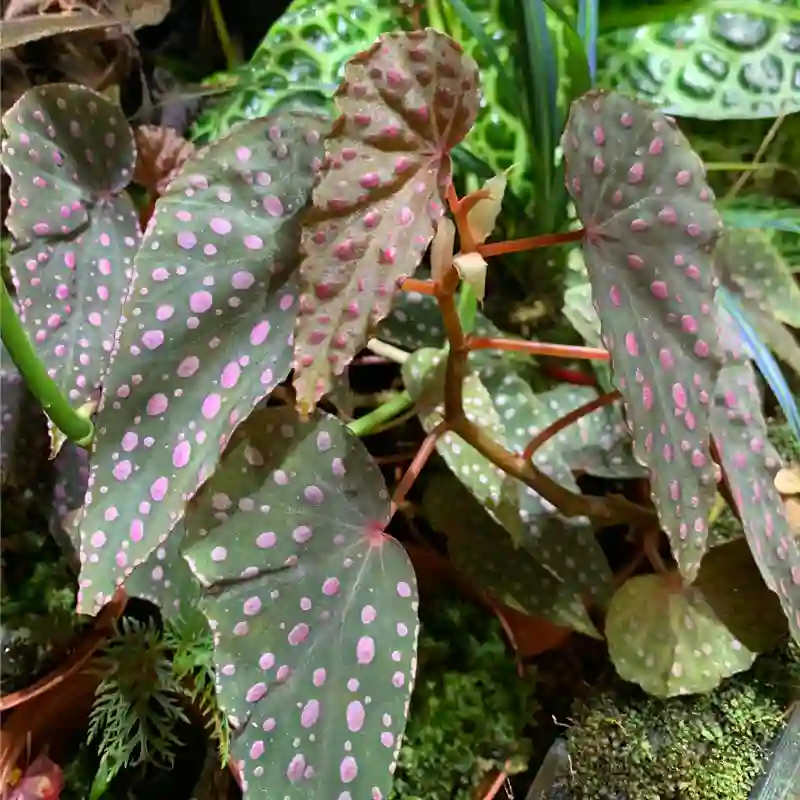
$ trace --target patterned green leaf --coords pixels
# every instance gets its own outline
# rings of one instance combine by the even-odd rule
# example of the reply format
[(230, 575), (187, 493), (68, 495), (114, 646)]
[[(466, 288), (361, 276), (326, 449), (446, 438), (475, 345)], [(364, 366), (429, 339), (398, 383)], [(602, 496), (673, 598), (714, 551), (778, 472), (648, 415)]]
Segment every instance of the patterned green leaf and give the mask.
[(136, 288), (126, 303), (115, 360), (105, 383), (104, 403), (99, 411), (90, 490), (81, 530), (84, 561), (81, 579), (80, 608), (96, 608), (168, 535), (183, 513), (185, 504), (213, 471), (230, 434), (259, 401), (289, 374), (292, 354), (292, 334), (299, 302), (296, 270), (300, 212), (304, 209), (315, 177), (315, 164), (321, 154), (319, 118), (307, 114), (291, 113), (244, 124), (225, 139), (194, 155), (157, 205), (135, 264)]
[(745, 530), (745, 534), (765, 584), (778, 595), (794, 636), (800, 642), (800, 543), (792, 535), (781, 498), (774, 486), (774, 478), (781, 465), (781, 458), (767, 438), (767, 429), (753, 367), (743, 354), (741, 342), (734, 322), (723, 308), (719, 308), (720, 337), (727, 359), (717, 381), (711, 421), (712, 431), (724, 471)]
[[(447, 432), (437, 440), (437, 450), (449, 467), (458, 478), (484, 506), (494, 507), (500, 503), (504, 473), (459, 437), (451, 432)], [(414, 352), (401, 368), (406, 388), (417, 403), (417, 410), (423, 427), (428, 434), (443, 420), (444, 410), (443, 394), (444, 384), (444, 351), (425, 348)], [(504, 427), (490, 396), (480, 379), (475, 373), (468, 373), (463, 384), (463, 402), (466, 416), (499, 443), (505, 444)]]
[(292, 409), (272, 408), (256, 412), (236, 433), (220, 469), (202, 489), (188, 511), (185, 558), (205, 588), (202, 606), (214, 631), (220, 702), (234, 727), (233, 753), (246, 784), (245, 797), (266, 796), (323, 800), (333, 797), (387, 797), (414, 677), (417, 622), (416, 581), (404, 548), (382, 532), (390, 516), (389, 499), (381, 474), (363, 446), (338, 420), (318, 412), (307, 422), (300, 422)]
[(211, 76), (206, 82), (211, 87), (228, 87), (221, 96), (210, 102), (193, 127), (192, 138), (203, 143), (225, 136), (236, 123), (265, 116), (291, 104), (300, 104), (322, 110), (332, 110), (331, 97), (342, 80), (346, 63), (358, 53), (368, 47), (380, 34), (399, 29), (403, 16), (397, 13), (396, 0), (379, 0), (367, 6), (360, 0), (338, 0), (334, 3), (320, 3), (316, 0), (293, 0), (263, 38), (249, 62), (234, 71)]
[(715, 280), (710, 255), (722, 224), (712, 204), (713, 194), (705, 182), (701, 162), (670, 118), (615, 93), (591, 92), (574, 104), (562, 142), (567, 163), (567, 183), (586, 231), (583, 249), (606, 345), (612, 356), (614, 379), (624, 398), (626, 415), (634, 437), (634, 456), (650, 470), (652, 497), (682, 572), (690, 580), (696, 573), (706, 546), (707, 519), (716, 495), (715, 472), (709, 449), (710, 403), (720, 365), (713, 308)]
[[(448, 557), (466, 578), (485, 589), (497, 599), (527, 612), (593, 637), (599, 637), (582, 600), (569, 584), (552, 573), (534, 554), (514, 545), (508, 535), (477, 502), (458, 481), (439, 473), (427, 479), (423, 502), (427, 520), (433, 528), (448, 536)], [(573, 532), (565, 527), (561, 535), (570, 536)]]
[(605, 630), (611, 659), (621, 677), (636, 683), (652, 695), (666, 697), (710, 691), (724, 678), (750, 668), (756, 655), (746, 648), (720, 621), (699, 590), (693, 586), (683, 586), (678, 575), (642, 575), (630, 579), (615, 593), (608, 610)]
[(336, 98), (340, 115), (326, 144), (326, 167), (313, 195), (314, 209), (306, 221), (303, 237), (304, 260), (301, 269), (303, 293), (295, 347), (295, 387), (301, 408), (312, 408), (367, 340), (369, 333), (389, 311), (398, 281), (416, 270), (434, 234), (434, 225), (443, 213), (442, 198), (451, 178), (450, 150), (463, 138), (474, 121), (479, 101), (477, 66), (452, 39), (431, 29), (419, 32), (387, 34), (348, 64)]
[(709, 0), (690, 15), (673, 21), (622, 31), (600, 40), (601, 63), (600, 80), (624, 92), (655, 102), (668, 113), (706, 119), (743, 119), (771, 117), (800, 110), (800, 91), (796, 78), (800, 64), (800, 50), (797, 46), (800, 17), (796, 0), (753, 0), (740, 4), (741, 10), (724, 6), (717, 12), (713, 0)]
[(124, 299), (130, 288), (133, 258), (140, 240), (137, 214), (125, 189), (132, 176), (136, 155), (132, 134), (121, 110), (101, 95), (82, 86), (56, 84), (30, 89), (2, 118), (7, 137), (3, 142), (2, 164), (11, 177), (11, 204), (6, 222), (19, 247), (7, 259), (16, 286), (22, 322), (50, 374), (76, 407), (88, 403), (107, 370)]

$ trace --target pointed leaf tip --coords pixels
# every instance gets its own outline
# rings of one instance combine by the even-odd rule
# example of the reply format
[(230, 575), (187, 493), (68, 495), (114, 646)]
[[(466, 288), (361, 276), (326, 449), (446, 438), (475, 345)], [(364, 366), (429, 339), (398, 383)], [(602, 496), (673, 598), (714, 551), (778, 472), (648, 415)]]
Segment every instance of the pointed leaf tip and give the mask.
[(314, 208), (307, 221), (303, 236), (304, 259), (301, 270), (303, 292), (296, 334), (294, 381), (299, 400), (312, 408), (363, 345), (376, 324), (388, 314), (398, 281), (416, 270), (434, 234), (434, 225), (444, 212), (442, 197), (451, 177), (450, 150), (467, 134), (476, 116), (479, 102), (477, 65), (449, 36), (430, 30), (388, 34), (350, 61), (335, 99), (341, 114), (327, 143), (323, 176), (313, 195)]

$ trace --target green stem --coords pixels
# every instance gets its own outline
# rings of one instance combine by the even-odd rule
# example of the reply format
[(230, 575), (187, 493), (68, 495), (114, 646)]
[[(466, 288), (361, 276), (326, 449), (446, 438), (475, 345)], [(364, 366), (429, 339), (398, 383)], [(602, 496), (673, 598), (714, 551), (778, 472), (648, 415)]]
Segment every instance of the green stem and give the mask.
[(221, 8), (219, 0), (209, 0), (209, 6), (217, 37), (226, 59), (228, 71), (232, 70), (238, 65), (239, 61), (238, 53), (229, 33)]
[(349, 423), (348, 428), (354, 434), (360, 437), (368, 435), (377, 428), (395, 417), (413, 405), (413, 399), (407, 391), (403, 391), (365, 415)]
[(39, 402), (54, 425), (68, 438), (83, 447), (89, 447), (94, 437), (94, 426), (92, 421), (72, 407), (54, 380), (48, 375), (46, 367), (38, 357), (35, 350), (22, 325), (7, 289), (3, 282), (0, 310), (0, 335), (9, 355), (23, 377), (29, 390)]

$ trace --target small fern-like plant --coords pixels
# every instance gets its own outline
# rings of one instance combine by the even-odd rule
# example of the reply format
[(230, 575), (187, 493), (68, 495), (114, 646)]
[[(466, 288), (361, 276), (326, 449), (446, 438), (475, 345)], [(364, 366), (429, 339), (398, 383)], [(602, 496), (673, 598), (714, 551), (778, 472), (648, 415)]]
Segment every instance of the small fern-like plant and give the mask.
[(100, 797), (108, 785), (121, 770), (146, 765), (150, 768), (169, 769), (174, 766), (177, 752), (182, 745), (178, 730), (179, 722), (190, 722), (185, 706), (190, 705), (207, 721), (210, 738), (217, 743), (223, 764), (227, 762), (229, 747), (228, 725), (216, 702), (212, 639), (204, 617), (191, 609), (187, 613), (168, 622), (162, 631), (153, 625), (131, 620), (123, 620), (117, 633), (108, 643), (100, 660), (104, 677), (98, 688), (90, 717), (87, 742), (96, 745), (101, 761), (90, 792), (90, 798)]

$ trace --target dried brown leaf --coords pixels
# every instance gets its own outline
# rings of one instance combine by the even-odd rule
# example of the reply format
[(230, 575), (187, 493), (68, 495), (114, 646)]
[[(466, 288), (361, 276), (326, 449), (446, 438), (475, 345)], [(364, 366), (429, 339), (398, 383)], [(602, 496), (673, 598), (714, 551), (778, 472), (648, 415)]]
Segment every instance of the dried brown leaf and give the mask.
[(134, 133), (138, 156), (133, 181), (153, 194), (162, 195), (171, 181), (178, 173), (185, 162), (195, 151), (194, 145), (188, 142), (173, 129), (154, 125), (142, 125), (135, 129)]

